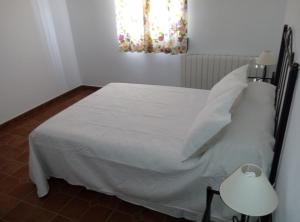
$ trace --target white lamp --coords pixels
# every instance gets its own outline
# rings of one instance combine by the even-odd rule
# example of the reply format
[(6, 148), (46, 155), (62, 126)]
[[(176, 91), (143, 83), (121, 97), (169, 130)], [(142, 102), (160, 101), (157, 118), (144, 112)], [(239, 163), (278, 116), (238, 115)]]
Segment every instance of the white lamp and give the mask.
[(262, 52), (258, 58), (257, 57), (256, 63), (260, 65), (264, 65), (264, 69), (263, 78), (266, 78), (267, 72), (267, 67), (268, 65), (272, 65), (276, 64), (276, 62), (271, 52), (272, 51), (266, 50)]
[(220, 187), (220, 194), (222, 199), (225, 203), (227, 205), (234, 210), (244, 215), (251, 216), (263, 216), (267, 215), (271, 213), (277, 208), (278, 204), (278, 198), (276, 193), (269, 181), (260, 167), (252, 164), (246, 164), (237, 169), (233, 174), (223, 181)]

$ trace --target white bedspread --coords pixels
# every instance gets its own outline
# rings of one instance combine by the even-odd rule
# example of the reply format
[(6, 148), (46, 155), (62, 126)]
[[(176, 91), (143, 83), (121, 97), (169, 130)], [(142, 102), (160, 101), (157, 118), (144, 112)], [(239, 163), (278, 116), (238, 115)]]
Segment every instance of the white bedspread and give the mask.
[(204, 106), (206, 101), (208, 91), (202, 90), (196, 90), (172, 87), (166, 87), (145, 85), (113, 83), (115, 84), (110, 84), (94, 94), (81, 101), (57, 115), (38, 128), (32, 136), (36, 138), (34, 142), (44, 144), (46, 140), (54, 151), (58, 148), (60, 152), (76, 153), (76, 155), (82, 155), (87, 157), (103, 159), (143, 169), (151, 170), (164, 173), (189, 168), (188, 164), (180, 165), (179, 163), (183, 160), (182, 151), (185, 136), (195, 117)]
[[(220, 146), (216, 149), (210, 149), (201, 157), (182, 162), (182, 152), (184, 139), (188, 130), (199, 111), (204, 107), (209, 91), (203, 90), (172, 87), (132, 84), (114, 83), (107, 86), (70, 107), (52, 118), (34, 130), (30, 136), (30, 177), (37, 187), (39, 197), (46, 195), (49, 189), (47, 181), (49, 177), (63, 178), (71, 184), (82, 185), (89, 189), (117, 196), (127, 201), (145, 206), (178, 217), (183, 217), (195, 220), (197, 215), (201, 215), (205, 207), (205, 189), (209, 185), (217, 189), (222, 180), (237, 167), (249, 159), (259, 165), (268, 161), (262, 160), (265, 156), (252, 158), (251, 154), (244, 158), (240, 156), (226, 167), (224, 164), (232, 157), (232, 153), (226, 155), (226, 151), (220, 151)], [(222, 217), (223, 208), (219, 202), (213, 205), (218, 213), (213, 212), (214, 217)]]

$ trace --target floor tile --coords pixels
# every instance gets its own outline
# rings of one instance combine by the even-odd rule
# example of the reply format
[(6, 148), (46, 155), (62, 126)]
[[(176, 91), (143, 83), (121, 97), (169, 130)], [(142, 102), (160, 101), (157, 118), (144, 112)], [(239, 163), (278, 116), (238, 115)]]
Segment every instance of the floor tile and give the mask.
[(32, 130), (31, 131), (37, 127), (43, 122), (39, 121), (38, 121), (33, 118), (30, 118), (28, 119), (22, 123), (19, 127), (24, 129), (24, 128), (28, 130), (28, 131)]
[(0, 166), (0, 172), (4, 173), (2, 174), (12, 175), (22, 168), (23, 166), (24, 168), (25, 164), (14, 160), (12, 160), (7, 159), (3, 161), (3, 165)]
[(98, 197), (98, 201), (100, 205), (113, 209), (117, 208), (118, 204), (122, 201), (121, 200), (113, 196), (105, 195), (106, 194), (101, 194), (99, 193)]
[[(0, 169), (2, 167), (6, 164), (7, 160), (7, 159), (0, 155)], [(5, 174), (0, 171), (1, 174), (4, 175), (5, 175)], [(0, 151), (1, 153), (1, 149)], [(1, 181), (1, 177), (0, 179)]]
[(5, 135), (10, 133), (10, 130), (14, 127), (0, 127), (0, 138)]
[(18, 179), (15, 178), (10, 176), (3, 176), (2, 178), (1, 176), (0, 183), (0, 193), (8, 193), (12, 191), (18, 184)]
[(27, 137), (33, 130), (34, 129), (30, 127), (20, 126), (21, 127), (16, 127), (13, 131), (13, 133), (21, 136), (25, 136)]
[(121, 201), (118, 206), (117, 208), (117, 212), (118, 211), (129, 214), (136, 215), (140, 213), (141, 213), (144, 208), (143, 207), (128, 203), (129, 202)]
[(100, 203), (101, 205), (101, 201), (99, 199), (101, 198), (101, 194), (98, 193), (90, 190), (84, 189), (82, 189), (76, 196), (77, 198), (82, 199), (88, 202), (90, 206), (92, 206)]
[(84, 189), (82, 186), (71, 185), (69, 184), (65, 181), (61, 179), (51, 178), (49, 181), (50, 191), (56, 192), (60, 192), (67, 195), (72, 196), (72, 197), (76, 195)]
[(110, 209), (99, 206), (95, 206), (90, 208), (89, 209), (82, 217), (80, 221), (83, 222), (98, 222), (105, 221), (105, 219), (109, 216), (112, 211)]
[(29, 178), (29, 169), (27, 164), (25, 165), (18, 170), (13, 174), (13, 176), (19, 178), (21, 180), (23, 180)]
[(0, 218), (5, 216), (8, 212), (14, 208), (19, 204), (20, 200), (17, 199), (8, 195), (4, 194), (0, 194)]
[(62, 216), (59, 215), (55, 217), (51, 222), (72, 222), (73, 220), (66, 218)]
[(0, 156), (7, 159), (17, 160), (24, 152), (25, 151), (21, 150), (18, 148), (7, 146), (4, 146), (0, 147)]
[(48, 211), (35, 207), (25, 203), (21, 202), (17, 207), (10, 211), (4, 218), (4, 220), (6, 220), (9, 222), (46, 222), (51, 221), (54, 217), (56, 215)]
[(29, 143), (30, 142), (26, 141), (17, 147), (19, 148), (19, 149), (23, 151), (29, 151)]
[(51, 211), (58, 212), (70, 201), (71, 197), (61, 193), (49, 192), (50, 193), (46, 196), (42, 198), (38, 198), (36, 191), (32, 191), (25, 199), (25, 202), (27, 202), (31, 204)]
[(115, 213), (109, 218), (108, 222), (137, 222), (138, 220), (131, 216), (130, 215), (118, 212), (116, 213)]
[(163, 220), (165, 216), (164, 214), (154, 211), (144, 208), (141, 214), (140, 220), (141, 219), (146, 222), (158, 222), (163, 221)]
[(22, 145), (25, 142), (27, 141), (27, 137), (13, 134), (5, 134), (7, 135), (2, 135), (0, 138), (0, 145), (16, 146), (15, 147)]
[(10, 195), (17, 198), (22, 199), (22, 200), (31, 193), (34, 192), (36, 192), (35, 186), (34, 184), (30, 182), (25, 182), (27, 183), (20, 183), (13, 189), (9, 192), (9, 196)]
[(16, 160), (24, 163), (28, 163), (29, 159), (29, 151), (25, 151), (19, 156), (18, 156)]
[(86, 213), (89, 208), (88, 202), (77, 198), (72, 199), (67, 205), (60, 210), (59, 214), (77, 221), (79, 221), (82, 216)]
[(34, 116), (34, 121), (39, 122), (43, 122), (47, 120), (58, 113), (64, 109), (60, 108), (58, 104), (57, 104), (53, 106), (48, 106), (48, 108), (43, 110), (42, 110)]

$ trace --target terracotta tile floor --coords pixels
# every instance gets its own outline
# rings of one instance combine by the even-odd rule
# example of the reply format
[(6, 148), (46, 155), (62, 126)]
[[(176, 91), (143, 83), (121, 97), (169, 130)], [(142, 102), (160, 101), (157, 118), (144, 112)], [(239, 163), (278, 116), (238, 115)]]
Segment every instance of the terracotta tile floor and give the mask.
[(30, 181), (28, 175), (28, 134), (36, 127), (47, 119), (95, 91), (94, 90), (85, 88), (77, 91), (62, 98), (58, 99), (53, 103), (47, 105), (38, 112), (34, 112), (13, 125), (0, 130), (0, 222), (44, 222), (48, 221), (55, 222), (71, 222), (78, 221), (91, 222), (95, 221), (100, 222), (164, 222), (186, 221), (180, 219), (176, 219), (145, 208), (127, 203), (117, 198), (86, 190), (82, 187), (70, 185), (59, 179), (50, 179), (50, 191), (48, 195), (41, 199), (37, 198), (35, 187)]

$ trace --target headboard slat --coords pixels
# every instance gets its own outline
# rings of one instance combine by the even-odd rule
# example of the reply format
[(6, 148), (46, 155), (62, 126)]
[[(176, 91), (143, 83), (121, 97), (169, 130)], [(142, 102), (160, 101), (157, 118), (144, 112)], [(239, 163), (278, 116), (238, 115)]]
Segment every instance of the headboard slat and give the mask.
[(271, 184), (275, 184), (280, 157), (283, 147), (284, 138), (288, 121), (291, 106), (293, 99), (294, 90), (295, 88), (299, 70), (299, 64), (294, 63), (293, 40), (293, 33), (291, 28), (287, 25), (285, 25), (284, 28), (280, 50), (276, 72), (273, 76), (271, 82), (276, 85), (275, 112), (275, 128), (274, 132), (275, 138), (274, 155), (270, 175), (269, 179)]

